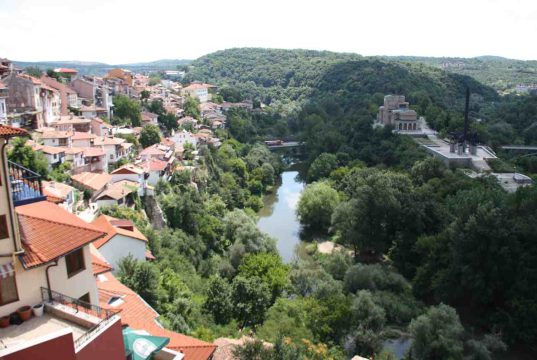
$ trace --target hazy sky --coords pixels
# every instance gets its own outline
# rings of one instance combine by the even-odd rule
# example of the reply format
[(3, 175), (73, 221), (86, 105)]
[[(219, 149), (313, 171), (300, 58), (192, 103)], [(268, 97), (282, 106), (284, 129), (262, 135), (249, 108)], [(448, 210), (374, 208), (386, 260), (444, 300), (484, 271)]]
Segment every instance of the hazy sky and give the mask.
[(408, 0), (404, 1), (372, 0), (329, 0), (319, 1), (273, 0), (269, 1), (247, 0), (52, 0), (0, 0), (0, 57), (28, 61), (51, 60), (79, 60), (121, 63), (148, 61), (160, 59), (192, 59), (214, 51), (234, 47), (302, 48), (348, 52), (372, 55), (463, 56), (495, 55), (521, 59), (537, 59), (537, 0)]

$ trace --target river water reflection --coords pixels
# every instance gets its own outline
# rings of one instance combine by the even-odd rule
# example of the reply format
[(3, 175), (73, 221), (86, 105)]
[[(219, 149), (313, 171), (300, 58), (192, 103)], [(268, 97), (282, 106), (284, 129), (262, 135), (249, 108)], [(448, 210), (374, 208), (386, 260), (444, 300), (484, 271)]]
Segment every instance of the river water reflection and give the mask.
[(277, 240), (277, 248), (284, 262), (288, 263), (292, 260), (295, 253), (295, 248), (300, 242), (300, 224), (295, 213), (300, 195), (304, 187), (304, 183), (298, 179), (298, 171), (284, 171), (281, 176), (281, 180), (276, 191), (263, 197), (264, 206), (258, 213), (259, 219), (258, 228)]

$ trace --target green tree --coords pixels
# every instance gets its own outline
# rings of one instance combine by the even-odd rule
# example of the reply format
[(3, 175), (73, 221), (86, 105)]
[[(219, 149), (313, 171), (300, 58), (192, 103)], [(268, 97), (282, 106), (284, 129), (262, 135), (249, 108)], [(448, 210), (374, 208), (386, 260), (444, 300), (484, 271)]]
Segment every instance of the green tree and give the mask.
[(163, 126), (169, 133), (173, 130), (177, 130), (178, 129), (178, 125), (177, 118), (174, 114), (170, 113), (166, 113), (162, 115), (159, 115), (158, 120), (159, 124)]
[(49, 174), (49, 178), (52, 180), (59, 182), (66, 182), (71, 179), (70, 173), (71, 167), (71, 163), (69, 162), (63, 162), (57, 167), (52, 170)]
[(153, 124), (149, 124), (149, 125), (144, 126), (141, 131), (139, 140), (142, 147), (145, 148), (155, 144), (158, 144), (160, 141), (160, 132), (159, 127)]
[(130, 125), (134, 127), (140, 126), (141, 122), (141, 108), (139, 102), (128, 97), (123, 95), (118, 95), (113, 97), (114, 111), (114, 118), (127, 120)]
[(140, 93), (140, 98), (142, 102), (147, 102), (147, 100), (148, 100), (150, 96), (150, 92), (147, 90), (142, 90)]
[[(388, 171), (382, 171), (375, 169), (352, 169), (345, 177), (340, 185), (342, 189), (350, 199), (342, 203), (335, 209), (332, 220), (333, 227), (339, 234), (343, 243), (353, 248), (356, 257), (359, 251), (364, 258), (377, 258), (388, 249), (394, 236), (400, 231), (408, 227), (408, 222), (400, 221), (412, 213), (402, 210), (411, 203), (410, 198), (413, 188), (408, 176)], [(412, 218), (415, 222), (417, 215)]]
[(232, 297), (234, 306), (233, 310), (233, 314), (243, 329), (246, 326), (254, 326), (263, 322), (265, 318), (265, 314), (271, 303), (271, 292), (269, 288), (260, 278), (256, 277), (247, 278), (240, 276), (234, 278), (232, 285)]
[(263, 341), (256, 339), (246, 341), (243, 345), (234, 347), (232, 353), (234, 358), (238, 360), (272, 360), (272, 353), (271, 349), (265, 347)]
[(133, 290), (152, 306), (157, 306), (158, 295), (159, 273), (157, 268), (152, 264), (148, 262), (142, 262), (137, 266), (132, 280), (133, 284)]
[(39, 67), (35, 66), (29, 66), (24, 69), (27, 74), (34, 77), (39, 78), (42, 76), (43, 72)]
[(11, 143), (12, 147), (8, 154), (8, 159), (37, 173), (46, 178), (48, 174), (48, 162), (44, 155), (40, 152), (34, 151), (30, 146), (26, 145), (26, 138), (20, 137), (15, 137)]
[(187, 97), (183, 105), (184, 114), (185, 116), (189, 116), (199, 120), (201, 116), (200, 113), (199, 106), (199, 102), (200, 101), (195, 98), (191, 97)]
[(322, 182), (317, 182), (307, 186), (300, 196), (297, 208), (297, 214), (301, 223), (307, 227), (322, 231), (327, 232), (330, 226), (333, 213), (339, 203), (339, 194), (328, 183)]
[(203, 308), (213, 316), (214, 321), (218, 324), (227, 324), (231, 319), (233, 308), (231, 288), (230, 284), (226, 280), (219, 277), (215, 277), (211, 279), (208, 287), (206, 299)]
[(313, 161), (308, 171), (307, 176), (308, 182), (312, 182), (329, 176), (331, 172), (337, 168), (337, 160), (336, 155), (327, 153), (322, 153)]
[(373, 331), (378, 332), (382, 329), (386, 321), (385, 312), (383, 309), (374, 302), (371, 292), (364, 290), (358, 292), (351, 306), (351, 311), (354, 324), (359, 324), (359, 326)]
[(239, 267), (239, 271), (238, 275), (247, 278), (258, 277), (271, 290), (273, 302), (280, 296), (289, 283), (289, 270), (287, 266), (283, 264), (281, 258), (278, 254), (270, 253), (259, 253), (257, 254), (249, 254), (243, 259), (242, 263)]
[(463, 328), (460, 322), (459, 317), (454, 309), (441, 303), (440, 305), (432, 307), (424, 314), (413, 320), (409, 326), (409, 330), (413, 337), (413, 342), (410, 351), (413, 359), (422, 360), (457, 360), (463, 358), (463, 344), (462, 340)]

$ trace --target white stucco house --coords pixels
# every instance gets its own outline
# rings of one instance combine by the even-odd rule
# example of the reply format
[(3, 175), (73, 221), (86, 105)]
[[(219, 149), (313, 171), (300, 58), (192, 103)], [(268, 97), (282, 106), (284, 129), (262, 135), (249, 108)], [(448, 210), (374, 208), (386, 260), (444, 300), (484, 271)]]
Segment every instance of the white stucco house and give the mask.
[(106, 215), (101, 215), (91, 223), (93, 226), (107, 234), (106, 236), (93, 243), (94, 245), (115, 271), (117, 271), (120, 260), (130, 254), (135, 259), (139, 261), (145, 261), (146, 257), (146, 249), (147, 239), (135, 226), (130, 220), (117, 219)]
[(196, 150), (198, 143), (198, 138), (192, 133), (188, 131), (184, 130), (180, 131), (178, 131), (174, 133), (170, 139), (174, 142), (176, 147), (184, 148), (186, 143), (191, 143)]

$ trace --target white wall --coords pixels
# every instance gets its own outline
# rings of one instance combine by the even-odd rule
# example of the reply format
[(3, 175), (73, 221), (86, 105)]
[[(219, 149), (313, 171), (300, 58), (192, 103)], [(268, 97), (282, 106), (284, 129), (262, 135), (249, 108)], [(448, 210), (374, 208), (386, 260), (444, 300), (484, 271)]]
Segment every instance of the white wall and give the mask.
[(151, 171), (147, 180), (147, 183), (152, 186), (155, 186), (158, 182), (160, 178), (160, 172), (156, 171)]
[(142, 184), (143, 186), (143, 174), (134, 174), (130, 173), (132, 174), (111, 174), (113, 183), (123, 180), (127, 180), (139, 183), (141, 187)]
[(65, 258), (62, 257), (59, 261), (57, 267), (51, 267), (49, 271), (51, 285), (51, 289), (74, 298), (78, 298), (89, 292), (90, 294), (90, 303), (97, 305), (99, 304), (96, 282), (93, 273), (91, 257), (89, 246), (85, 246), (83, 249), (85, 268), (86, 269), (68, 279)]
[[(88, 292), (90, 293), (90, 300), (92, 304), (98, 305), (98, 293), (95, 279), (93, 275), (89, 245), (83, 248), (85, 266), (85, 270), (70, 278), (67, 277), (67, 270), (64, 256), (58, 262), (58, 266), (50, 267), (49, 272), (51, 290), (58, 292), (77, 299)], [(18, 259), (15, 263), (16, 282), (19, 296), (19, 301), (4, 306), (0, 306), (0, 316), (8, 315), (24, 305), (34, 305), (42, 302), (41, 295), (41, 287), (47, 288), (46, 273), (46, 268), (53, 263), (28, 270), (24, 269)]]
[(99, 251), (112, 266), (115, 273), (118, 269), (119, 260), (131, 254), (133, 255), (134, 259), (141, 261), (145, 261), (145, 243), (144, 241), (124, 236), (124, 235), (117, 234), (105, 244), (99, 248)]

